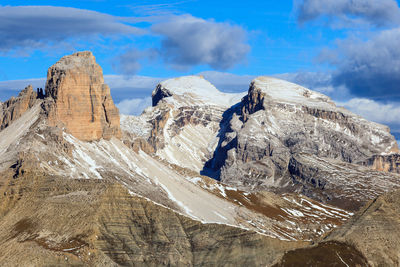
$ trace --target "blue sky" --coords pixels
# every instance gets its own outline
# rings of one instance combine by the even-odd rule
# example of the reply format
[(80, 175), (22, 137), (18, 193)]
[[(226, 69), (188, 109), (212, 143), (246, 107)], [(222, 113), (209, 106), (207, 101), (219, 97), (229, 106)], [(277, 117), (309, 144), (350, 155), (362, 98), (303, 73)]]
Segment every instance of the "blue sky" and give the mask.
[(19, 92), (28, 83), (41, 87), (48, 68), (64, 55), (83, 50), (91, 50), (102, 67), (115, 101), (123, 112), (137, 114), (148, 104), (151, 91), (160, 80), (170, 77), (201, 73), (223, 91), (245, 91), (252, 77), (260, 75), (275, 75), (329, 95), (338, 103), (367, 118), (391, 126), (393, 132), (400, 132), (400, 50), (400, 15), (399, 2), (394, 0), (352, 0), (220, 1), (124, 1), (88, 0), (79, 1), (2, 1), (0, 8), (0, 102)]
[[(250, 74), (254, 75), (293, 72), (301, 70), (317, 70), (322, 67), (313, 64), (313, 60), (317, 55), (321, 47), (329, 46), (336, 36), (341, 36), (339, 32), (334, 33), (329, 28), (319, 27), (300, 27), (297, 22), (295, 12), (292, 1), (217, 1), (178, 1), (165, 4), (155, 1), (60, 1), (59, 6), (91, 10), (120, 17), (147, 18), (158, 20), (163, 20), (165, 16), (190, 14), (194, 17), (214, 21), (218, 23), (228, 23), (242, 28), (246, 33), (247, 42), (250, 46), (249, 53), (241, 60), (227, 69), (222, 69), (237, 74)], [(113, 65), (116, 56), (131, 48), (135, 48), (141, 50), (149, 48), (158, 48), (161, 37), (147, 35), (141, 36), (120, 34), (112, 37), (115, 40), (109, 40), (110, 36), (103, 37), (102, 40), (92, 41), (85, 41), (86, 36), (79, 36), (70, 41), (79, 42), (69, 47), (62, 46), (54, 49), (39, 49), (38, 51), (30, 52), (28, 56), (17, 54), (24, 53), (25, 49), (12, 53), (7, 57), (2, 57), (0, 67), (1, 73), (0, 80), (9, 80), (42, 77), (48, 67), (62, 55), (76, 50), (89, 49), (93, 51), (98, 61), (102, 65), (105, 74), (117, 74), (118, 70)], [(166, 77), (195, 73), (214, 68), (203, 64), (200, 64), (177, 70), (160, 62), (144, 64), (136, 74), (149, 76)], [(32, 1), (6, 1), (7, 5), (15, 6), (32, 5)], [(126, 24), (144, 28), (151, 27), (152, 23), (144, 22)], [(35, 5), (44, 5), (55, 6), (53, 1), (35, 1)]]

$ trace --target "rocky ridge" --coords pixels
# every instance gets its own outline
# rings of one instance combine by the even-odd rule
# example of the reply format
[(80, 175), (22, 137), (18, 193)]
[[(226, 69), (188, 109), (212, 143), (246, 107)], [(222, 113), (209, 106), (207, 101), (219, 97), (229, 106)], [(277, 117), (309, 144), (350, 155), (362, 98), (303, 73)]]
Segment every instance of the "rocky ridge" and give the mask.
[[(152, 146), (152, 151), (160, 157), (180, 166), (189, 168), (199, 172), (203, 169), (204, 162), (210, 158), (218, 141), (218, 134), (221, 121), (225, 115), (227, 109), (239, 102), (244, 93), (238, 94), (234, 94), (222, 93), (209, 82), (200, 76), (187, 76), (167, 80), (159, 84), (152, 93), (154, 106), (145, 110), (140, 117), (125, 116), (122, 121), (122, 127), (125, 133), (130, 133), (130, 138), (123, 138), (126, 143), (132, 142), (143, 143), (145, 141)], [(149, 151), (143, 144), (142, 147), (143, 150)]]
[[(325, 203), (334, 203), (342, 208), (356, 210), (370, 199), (398, 187), (399, 176), (393, 174), (376, 172), (367, 167), (361, 167), (363, 161), (375, 155), (391, 154), (398, 149), (396, 141), (386, 126), (370, 122), (342, 108), (336, 106), (328, 97), (291, 83), (268, 77), (259, 77), (253, 81), (247, 94), (232, 94), (216, 93), (217, 89), (201, 77), (189, 76), (169, 80), (159, 84), (153, 92), (153, 107), (148, 109), (139, 117), (125, 116), (122, 122), (122, 129), (133, 139), (140, 140), (141, 147), (145, 149), (143, 144), (151, 144), (152, 152), (169, 162), (220, 180), (224, 183), (246, 191), (272, 190), (278, 193), (285, 192), (298, 192)], [(215, 99), (209, 101), (210, 95), (216, 95)], [(136, 126), (132, 127), (134, 121)]]

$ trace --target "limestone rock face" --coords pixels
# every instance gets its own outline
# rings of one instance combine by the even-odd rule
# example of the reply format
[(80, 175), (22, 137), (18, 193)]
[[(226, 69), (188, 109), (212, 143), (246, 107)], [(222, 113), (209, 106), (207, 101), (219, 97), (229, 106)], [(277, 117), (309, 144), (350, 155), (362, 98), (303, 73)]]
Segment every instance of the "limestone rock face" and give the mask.
[(96, 63), (95, 58), (91, 52), (80, 52), (64, 57), (48, 69), (46, 88), (46, 97), (55, 100), (47, 106), (48, 120), (50, 125), (54, 126), (62, 123), (68, 130), (72, 134), (80, 140), (87, 141), (98, 140), (102, 138), (109, 139), (113, 136), (121, 137), (119, 110), (114, 104), (110, 94), (110, 89), (104, 82), (102, 71), (101, 67)]
[(400, 175), (400, 154), (396, 153), (390, 153), (392, 154), (384, 155), (375, 155), (364, 162), (363, 161), (363, 165), (370, 166), (374, 169), (379, 171), (390, 172), (399, 173)]
[(8, 126), (14, 121), (20, 117), (29, 109), (35, 104), (37, 97), (37, 93), (33, 89), (31, 85), (28, 85), (25, 89), (21, 91), (17, 97), (13, 97), (5, 102), (0, 104), (0, 130), (2, 130)]
[[(233, 106), (225, 111), (218, 136), (219, 140), (212, 159), (205, 164), (205, 168), (214, 177), (227, 184), (247, 190), (275, 190), (279, 192), (295, 190), (320, 201), (333, 201), (337, 196), (337, 187), (354, 197), (345, 187), (348, 182), (357, 181), (362, 182), (349, 188), (373, 187), (380, 188), (385, 192), (389, 189), (383, 175), (376, 174), (365, 169), (360, 170), (355, 180), (345, 179), (338, 181), (337, 177), (349, 177), (359, 166), (352, 166), (363, 162), (374, 155), (388, 154), (398, 149), (396, 139), (391, 135), (388, 127), (368, 121), (334, 104), (329, 97), (292, 83), (269, 77), (257, 77), (251, 84), (247, 94), (238, 105)], [(338, 175), (328, 179), (320, 174), (327, 164), (334, 168), (326, 173), (332, 173), (334, 169)], [(361, 194), (358, 206), (376, 195)], [(397, 176), (385, 175), (394, 178), (389, 180), (395, 183)], [(338, 168), (343, 163), (346, 168)], [(376, 176), (380, 179), (371, 179)]]

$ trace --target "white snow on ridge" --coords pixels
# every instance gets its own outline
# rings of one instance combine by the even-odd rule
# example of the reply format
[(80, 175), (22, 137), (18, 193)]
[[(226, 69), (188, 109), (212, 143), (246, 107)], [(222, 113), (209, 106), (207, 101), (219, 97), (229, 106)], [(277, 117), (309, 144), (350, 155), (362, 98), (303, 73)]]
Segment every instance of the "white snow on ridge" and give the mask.
[(120, 123), (121, 129), (131, 133), (133, 133), (140, 137), (142, 136), (146, 136), (151, 130), (150, 126), (151, 125), (146, 122), (146, 117), (144, 116), (137, 116), (120, 114)]
[(177, 78), (169, 79), (160, 83), (161, 87), (170, 91), (174, 95), (190, 95), (195, 98), (202, 101), (206, 104), (212, 104), (229, 107), (239, 102), (246, 92), (234, 94), (232, 93), (224, 93), (220, 91), (213, 85), (202, 77), (200, 76), (184, 76)]
[(290, 103), (322, 107), (331, 109), (336, 107), (333, 101), (329, 97), (296, 84), (283, 80), (271, 77), (265, 76), (261, 76), (256, 78), (252, 82), (255, 87), (259, 88), (269, 96), (273, 99), (286, 103)]

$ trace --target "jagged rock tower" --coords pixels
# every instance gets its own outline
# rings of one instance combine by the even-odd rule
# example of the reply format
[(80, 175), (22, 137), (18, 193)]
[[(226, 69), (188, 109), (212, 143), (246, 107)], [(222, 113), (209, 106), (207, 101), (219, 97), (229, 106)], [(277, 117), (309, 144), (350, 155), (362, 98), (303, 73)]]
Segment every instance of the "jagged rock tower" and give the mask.
[(77, 138), (84, 141), (89, 141), (98, 140), (102, 138), (109, 139), (113, 136), (120, 138), (121, 136), (119, 110), (114, 104), (110, 94), (110, 89), (104, 82), (103, 75), (101, 67), (97, 64), (95, 58), (91, 52), (86, 51), (84, 52), (78, 52), (71, 55), (65, 56), (48, 69), (46, 87), (46, 97), (55, 100), (46, 106), (49, 124), (53, 126), (59, 125), (65, 127), (73, 135)]
[(0, 103), (0, 130), (2, 130), (10, 125), (14, 121), (20, 117), (36, 103), (37, 94), (34, 91), (31, 85), (28, 85), (25, 89), (21, 91), (17, 97), (13, 97), (4, 103)]

